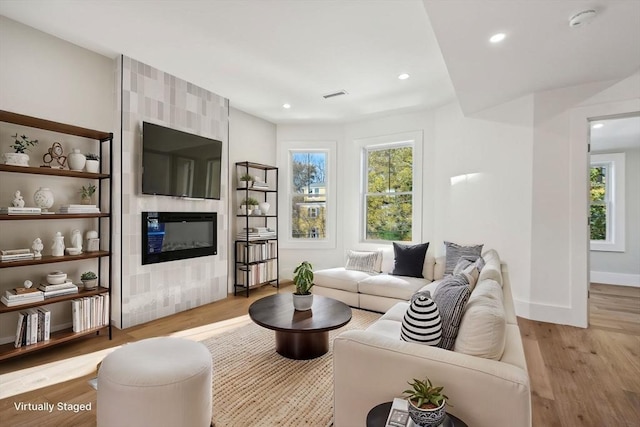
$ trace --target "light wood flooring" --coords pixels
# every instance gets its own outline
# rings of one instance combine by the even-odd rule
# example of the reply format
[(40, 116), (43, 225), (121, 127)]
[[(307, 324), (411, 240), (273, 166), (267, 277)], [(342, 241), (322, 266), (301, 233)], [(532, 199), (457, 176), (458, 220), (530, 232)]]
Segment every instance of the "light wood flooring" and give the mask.
[[(591, 288), (590, 311), (591, 328), (585, 329), (528, 320), (519, 318), (519, 323), (532, 383), (533, 425), (537, 427), (568, 426), (640, 426), (640, 289), (593, 284)], [(40, 380), (56, 384), (8, 397), (0, 400), (0, 426), (95, 426), (96, 392), (87, 382), (95, 376), (95, 368), (90, 361), (88, 371), (77, 369), (75, 375), (80, 378), (61, 380), (69, 369), (69, 361), (79, 360), (81, 355), (100, 351), (107, 352), (111, 347), (149, 337), (172, 334), (187, 330), (191, 333), (207, 335), (210, 324), (246, 315), (250, 302), (277, 291), (269, 286), (252, 291), (250, 298), (231, 296), (227, 299), (122, 331), (114, 329), (114, 339), (90, 338), (69, 343), (51, 350), (0, 363), (0, 390), (4, 387), (3, 379), (17, 372), (41, 371), (44, 363), (53, 372)], [(21, 402), (30, 403), (92, 403), (92, 411), (75, 413), (55, 410), (52, 414), (17, 410), (14, 405)], [(280, 292), (291, 292), (291, 289), (281, 288)]]

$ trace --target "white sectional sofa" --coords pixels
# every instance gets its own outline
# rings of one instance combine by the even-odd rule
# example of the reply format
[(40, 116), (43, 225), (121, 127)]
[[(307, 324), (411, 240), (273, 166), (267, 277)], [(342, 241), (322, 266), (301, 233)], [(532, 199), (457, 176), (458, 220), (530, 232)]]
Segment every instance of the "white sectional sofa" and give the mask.
[[(333, 342), (334, 370), (334, 427), (365, 426), (367, 414), (371, 408), (400, 396), (412, 379), (428, 377), (435, 383), (444, 386), (451, 405), (447, 410), (473, 427), (493, 427), (498, 426), (531, 427), (531, 403), (530, 386), (523, 346), (514, 309), (510, 283), (506, 265), (501, 263), (496, 251), (490, 250), (482, 254), (486, 264), (481, 270), (477, 282), (466, 305), (453, 350), (399, 340), (403, 318), (414, 290), (430, 290), (433, 295), (437, 294), (444, 268), (444, 260), (426, 259), (425, 264), (426, 275), (421, 287), (419, 281), (409, 280), (403, 285), (399, 282), (404, 279), (391, 276), (390, 289), (381, 290), (383, 274), (362, 276), (346, 269), (341, 275), (339, 269), (326, 270), (320, 274), (321, 292), (347, 302), (353, 306), (386, 312), (381, 318), (365, 330), (346, 331), (338, 335)], [(343, 289), (336, 288), (336, 280), (342, 280)], [(379, 278), (372, 283), (368, 282), (370, 278)]]

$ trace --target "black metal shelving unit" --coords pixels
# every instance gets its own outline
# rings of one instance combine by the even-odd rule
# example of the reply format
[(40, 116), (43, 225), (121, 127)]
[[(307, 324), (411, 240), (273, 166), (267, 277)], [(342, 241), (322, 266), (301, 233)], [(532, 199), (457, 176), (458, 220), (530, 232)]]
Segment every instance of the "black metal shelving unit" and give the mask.
[[(279, 288), (279, 252), (277, 223), (278, 217), (278, 167), (245, 161), (236, 163), (236, 173), (239, 184), (241, 175), (247, 174), (260, 177), (264, 184), (260, 186), (247, 182), (245, 187), (237, 186), (236, 191), (240, 203), (251, 197), (270, 204), (269, 211), (258, 214), (245, 212), (237, 212), (236, 216), (238, 228), (234, 245), (234, 295), (244, 291), (248, 298), (250, 289), (270, 284)], [(274, 234), (264, 229), (275, 230)]]

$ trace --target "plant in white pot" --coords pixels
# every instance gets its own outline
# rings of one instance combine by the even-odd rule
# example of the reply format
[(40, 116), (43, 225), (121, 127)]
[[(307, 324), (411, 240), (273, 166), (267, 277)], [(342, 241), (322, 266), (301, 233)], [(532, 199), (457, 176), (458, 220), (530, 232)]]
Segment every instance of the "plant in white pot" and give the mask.
[(100, 169), (99, 155), (92, 153), (89, 153), (85, 154), (86, 161), (85, 166), (86, 171), (92, 173), (99, 173)]
[(252, 186), (248, 183), (253, 182), (254, 178), (254, 177), (248, 173), (244, 173), (239, 179), (239, 184), (241, 188), (244, 188)]
[(82, 273), (81, 277), (81, 281), (83, 282), (85, 290), (91, 290), (96, 288), (97, 286), (97, 276), (94, 272), (90, 271)]
[(442, 393), (444, 387), (440, 386), (434, 386), (428, 378), (422, 381), (414, 378), (409, 384), (412, 388), (408, 389), (403, 392), (408, 401), (409, 414), (412, 420), (417, 426), (424, 427), (433, 427), (440, 426), (443, 422), (446, 415), (445, 406), (447, 403), (448, 397)]
[(314, 285), (313, 281), (314, 277), (313, 268), (312, 264), (307, 261), (304, 261), (295, 268), (293, 280), (297, 290), (293, 294), (293, 302), (295, 310), (304, 311), (311, 309), (313, 302), (313, 294), (311, 294), (310, 290)]
[(14, 151), (14, 153), (4, 153), (4, 158), (5, 164), (9, 165), (22, 166), (29, 166), (29, 155), (25, 153), (30, 147), (34, 147), (38, 142), (38, 140), (31, 140), (25, 135), (18, 136), (17, 132), (16, 134), (11, 137), (14, 138), (14, 143), (10, 146)]

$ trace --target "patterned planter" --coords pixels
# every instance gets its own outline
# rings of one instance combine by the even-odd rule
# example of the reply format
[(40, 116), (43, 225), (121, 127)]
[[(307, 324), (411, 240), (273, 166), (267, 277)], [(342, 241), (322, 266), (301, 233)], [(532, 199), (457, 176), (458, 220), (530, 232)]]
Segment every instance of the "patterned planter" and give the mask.
[(430, 409), (423, 409), (415, 407), (411, 400), (409, 400), (409, 414), (414, 423), (418, 426), (423, 427), (435, 427), (440, 426), (443, 421), (446, 414), (445, 407), (446, 402), (444, 400), (438, 408)]

